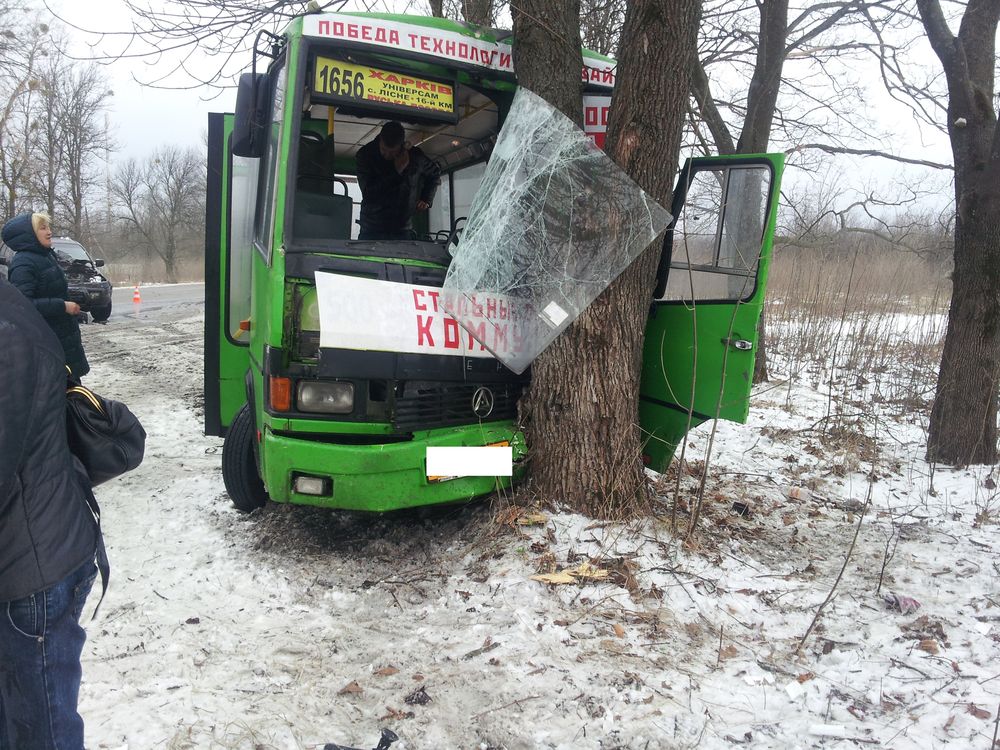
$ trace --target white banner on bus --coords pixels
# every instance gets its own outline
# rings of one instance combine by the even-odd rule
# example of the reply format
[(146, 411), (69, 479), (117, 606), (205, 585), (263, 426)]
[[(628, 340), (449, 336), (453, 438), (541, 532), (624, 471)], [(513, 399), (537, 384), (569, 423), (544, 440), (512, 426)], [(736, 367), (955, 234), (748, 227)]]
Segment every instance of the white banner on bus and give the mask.
[(512, 354), (520, 351), (524, 344), (516, 312), (505, 298), (491, 295), (459, 301), (476, 333), (475, 338), (444, 310), (441, 288), (317, 272), (315, 276), (320, 317), (320, 347), (327, 348), (493, 358), (487, 347), (500, 354)]
[[(368, 17), (327, 13), (306, 15), (303, 20), (303, 32), (305, 36), (367, 44), (428, 55), (508, 73), (513, 73), (512, 47), (508, 44), (485, 39), (477, 39), (467, 34), (434, 27)], [(584, 82), (603, 87), (613, 88), (615, 81), (616, 62), (591, 55), (584, 51), (582, 78)]]

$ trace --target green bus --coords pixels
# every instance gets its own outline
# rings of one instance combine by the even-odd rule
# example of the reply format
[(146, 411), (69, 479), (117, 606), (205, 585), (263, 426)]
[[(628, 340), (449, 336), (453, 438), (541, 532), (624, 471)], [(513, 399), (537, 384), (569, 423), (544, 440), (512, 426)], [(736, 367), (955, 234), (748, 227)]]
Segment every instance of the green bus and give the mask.
[[(235, 113), (209, 115), (206, 235), (205, 432), (224, 437), (223, 475), (235, 507), (248, 512), (270, 500), (367, 512), (459, 501), (495, 491), (522, 475), (529, 448), (516, 423), (516, 402), (531, 373), (514, 374), (480, 347), (444, 347), (445, 336), (417, 335), (419, 310), (437, 295), (516, 89), (509, 34), (439, 18), (384, 14), (314, 13), (294, 19), (281, 37), (263, 33), (255, 41), (253, 70), (241, 77)], [(640, 399), (641, 426), (648, 438), (644, 461), (662, 472), (688, 429), (712, 418), (746, 421), (757, 329), (766, 287), (783, 160), (780, 155), (692, 158), (680, 173), (648, 321)], [(441, 185), (431, 209), (416, 216), (413, 240), (359, 240), (355, 155), (389, 119), (402, 122), (408, 139), (441, 167)], [(427, 476), (427, 453), (430, 448), (508, 446), (513, 460), (512, 477)], [(585, 50), (582, 74), (585, 130), (601, 146), (615, 77), (615, 61)], [(354, 305), (371, 310), (370, 321), (342, 340), (321, 342), (319, 277), (325, 294)], [(371, 291), (363, 300), (347, 294), (361, 279)], [(434, 325), (450, 323), (442, 310)]]

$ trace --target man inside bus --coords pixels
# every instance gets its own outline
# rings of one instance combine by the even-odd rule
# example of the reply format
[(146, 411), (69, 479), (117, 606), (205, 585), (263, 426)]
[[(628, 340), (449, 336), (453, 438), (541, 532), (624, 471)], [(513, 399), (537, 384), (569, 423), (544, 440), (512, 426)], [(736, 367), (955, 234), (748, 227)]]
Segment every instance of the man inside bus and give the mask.
[(440, 168), (421, 149), (406, 142), (404, 129), (398, 121), (389, 121), (384, 124), (378, 137), (361, 148), (356, 155), (357, 177), (362, 196), (359, 240), (408, 240), (416, 238), (412, 226), (412, 218), (417, 211), (426, 211), (431, 205), (440, 182)]

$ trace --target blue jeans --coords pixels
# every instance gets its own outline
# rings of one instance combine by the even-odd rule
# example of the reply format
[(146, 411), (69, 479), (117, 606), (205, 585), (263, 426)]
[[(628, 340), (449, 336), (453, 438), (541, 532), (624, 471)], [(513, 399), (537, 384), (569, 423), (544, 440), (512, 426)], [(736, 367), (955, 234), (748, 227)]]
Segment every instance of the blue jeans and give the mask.
[(82, 671), (80, 659), (86, 635), (78, 621), (97, 573), (96, 564), (89, 562), (50, 588), (22, 599), (0, 603), (0, 750), (83, 750), (84, 727), (77, 706)]

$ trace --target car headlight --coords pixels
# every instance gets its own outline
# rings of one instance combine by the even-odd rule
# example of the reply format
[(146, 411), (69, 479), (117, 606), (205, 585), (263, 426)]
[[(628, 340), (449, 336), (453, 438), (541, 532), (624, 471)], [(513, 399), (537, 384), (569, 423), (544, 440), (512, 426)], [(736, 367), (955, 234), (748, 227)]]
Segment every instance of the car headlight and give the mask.
[(298, 388), (298, 407), (300, 411), (307, 412), (330, 413), (344, 414), (352, 412), (354, 407), (354, 384), (349, 382), (300, 381)]

